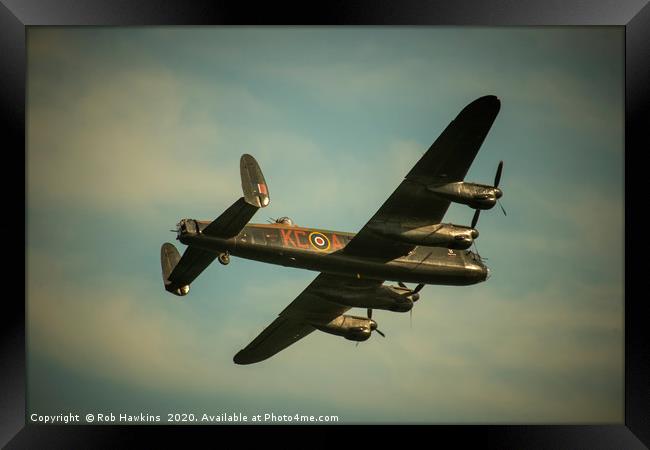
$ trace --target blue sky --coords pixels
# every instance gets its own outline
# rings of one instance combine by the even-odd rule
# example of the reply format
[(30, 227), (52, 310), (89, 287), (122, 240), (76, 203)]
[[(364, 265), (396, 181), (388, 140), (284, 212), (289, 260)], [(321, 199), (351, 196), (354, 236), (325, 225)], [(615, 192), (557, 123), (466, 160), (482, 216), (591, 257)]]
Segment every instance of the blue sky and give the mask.
[[(28, 411), (41, 413), (115, 411), (220, 413), (338, 414), (344, 423), (408, 422), (443, 423), (622, 423), (623, 406), (623, 30), (615, 27), (549, 28), (410, 27), (38, 28), (28, 30), (27, 221)], [(194, 282), (190, 295), (180, 299), (163, 291), (159, 262), (159, 246), (175, 237), (169, 231), (181, 217), (213, 219), (240, 196), (239, 155), (254, 154), (269, 184), (271, 204), (252, 219), (256, 222), (288, 214), (299, 225), (356, 232), (375, 212), (431, 143), (465, 105), (486, 93), (499, 96), (502, 108), (466, 179), (490, 184), (499, 160), (506, 161), (501, 184), (507, 218), (497, 209), (480, 214), (478, 247), (493, 272), (488, 282), (468, 287), (426, 286), (414, 310), (412, 329), (408, 315), (379, 311), (374, 315), (388, 338), (373, 338), (359, 346), (334, 336), (316, 332), (268, 361), (250, 366), (234, 366), (232, 356), (251, 341), (317, 274), (234, 258), (227, 268), (214, 263)], [(474, 211), (452, 204), (445, 220), (468, 225)]]

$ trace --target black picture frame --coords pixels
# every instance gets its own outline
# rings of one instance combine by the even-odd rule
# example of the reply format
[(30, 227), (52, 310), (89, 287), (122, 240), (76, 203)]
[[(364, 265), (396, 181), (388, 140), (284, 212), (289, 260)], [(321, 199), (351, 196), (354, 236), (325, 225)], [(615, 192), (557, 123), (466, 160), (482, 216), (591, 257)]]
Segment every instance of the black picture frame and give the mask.
[[(650, 7), (647, 0), (609, 0), (519, 1), (497, 0), (430, 1), (344, 0), (297, 4), (268, 2), (251, 5), (247, 3), (169, 0), (85, 0), (2, 0), (0, 7), (0, 85), (5, 164), (9, 164), (1, 179), (5, 217), (0, 226), (5, 239), (4, 266), (5, 295), (2, 307), (2, 346), (0, 378), (0, 444), (13, 448), (122, 446), (156, 437), (169, 438), (170, 432), (181, 433), (184, 440), (190, 433), (206, 434), (214, 427), (184, 427), (50, 426), (25, 424), (25, 295), (20, 299), (20, 280), (25, 280), (25, 260), (17, 257), (26, 246), (26, 236), (18, 231), (19, 217), (25, 218), (25, 178), (25, 82), (26, 68), (25, 39), (27, 26), (52, 25), (228, 25), (249, 24), (285, 25), (300, 24), (341, 25), (479, 25), (485, 26), (608, 25), (625, 27), (625, 381), (625, 419), (622, 425), (466, 426), (414, 427), (435, 439), (451, 439), (457, 444), (478, 444), (482, 447), (514, 448), (643, 448), (650, 444), (650, 349), (646, 331), (650, 309), (642, 292), (641, 280), (647, 265), (640, 246), (646, 238), (642, 220), (642, 195), (648, 190), (641, 188), (643, 151), (650, 149), (648, 104), (650, 95)], [(387, 430), (375, 427), (371, 430), (352, 430), (361, 437)], [(266, 434), (286, 427), (262, 427)]]

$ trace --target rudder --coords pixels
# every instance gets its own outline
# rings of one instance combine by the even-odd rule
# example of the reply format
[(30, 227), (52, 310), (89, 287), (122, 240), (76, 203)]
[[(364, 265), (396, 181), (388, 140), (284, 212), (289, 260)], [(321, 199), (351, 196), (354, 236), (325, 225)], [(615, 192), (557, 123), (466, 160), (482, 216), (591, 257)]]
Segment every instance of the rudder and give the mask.
[(190, 289), (189, 285), (186, 285), (179, 287), (174, 286), (172, 282), (169, 280), (169, 276), (177, 265), (181, 258), (181, 255), (174, 245), (170, 243), (164, 243), (161, 248), (161, 261), (162, 275), (165, 288), (167, 291), (179, 296), (183, 296), (188, 294)]
[(270, 199), (267, 185), (262, 172), (257, 162), (254, 157), (248, 154), (243, 154), (240, 159), (240, 172), (242, 188), (244, 195), (244, 200), (249, 204), (258, 208), (266, 207), (269, 203)]

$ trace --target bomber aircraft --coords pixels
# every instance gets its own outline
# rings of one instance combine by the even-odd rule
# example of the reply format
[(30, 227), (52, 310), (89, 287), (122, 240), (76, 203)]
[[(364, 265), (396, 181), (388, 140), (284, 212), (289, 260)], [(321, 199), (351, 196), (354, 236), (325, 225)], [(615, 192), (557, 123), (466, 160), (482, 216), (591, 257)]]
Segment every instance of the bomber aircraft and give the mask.
[[(173, 243), (164, 243), (160, 251), (164, 289), (178, 296), (187, 296), (192, 281), (216, 259), (225, 266), (230, 262), (230, 255), (268, 263), (317, 271), (319, 275), (251, 343), (233, 357), (236, 364), (251, 364), (267, 359), (316, 330), (359, 342), (369, 339), (373, 331), (385, 337), (372, 317), (373, 308), (408, 313), (420, 296), (419, 292), (425, 284), (470, 285), (485, 281), (490, 272), (477, 252), (471, 252), (470, 247), (479, 234), (475, 227), (481, 210), (492, 209), (503, 194), (498, 187), (504, 162), (499, 162), (493, 186), (462, 181), (501, 108), (497, 96), (489, 95), (477, 99), (463, 109), (425, 153), (383, 205), (357, 234), (296, 226), (287, 216), (268, 224), (248, 223), (258, 209), (268, 206), (270, 200), (268, 187), (258, 164), (252, 156), (245, 154), (239, 159), (243, 196), (212, 222), (184, 218), (177, 224), (176, 239), (187, 246), (182, 258)], [(470, 226), (441, 223), (451, 202), (464, 204), (476, 210)], [(352, 307), (367, 308), (366, 318), (344, 314)], [(414, 289), (408, 288), (405, 282), (418, 283)], [(386, 280), (396, 281), (397, 285), (385, 285)]]

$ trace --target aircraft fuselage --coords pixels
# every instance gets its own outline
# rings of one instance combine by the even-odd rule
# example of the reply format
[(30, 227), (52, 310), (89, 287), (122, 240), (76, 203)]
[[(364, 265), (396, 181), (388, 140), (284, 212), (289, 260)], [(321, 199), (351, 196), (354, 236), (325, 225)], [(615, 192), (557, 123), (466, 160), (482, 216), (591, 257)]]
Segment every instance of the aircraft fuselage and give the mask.
[(247, 224), (237, 236), (227, 239), (212, 237), (202, 234), (201, 230), (208, 225), (210, 221), (195, 221), (186, 219), (185, 224), (179, 231), (178, 238), (182, 243), (219, 254), (226, 252), (234, 256), (273, 264), (353, 277), (430, 284), (453, 285), (470, 285), (484, 281), (488, 275), (488, 269), (472, 251), (451, 250), (445, 247), (416, 246), (409, 254), (388, 261), (376, 258), (349, 255), (342, 251), (355, 234), (351, 233), (308, 228), (284, 224)]

